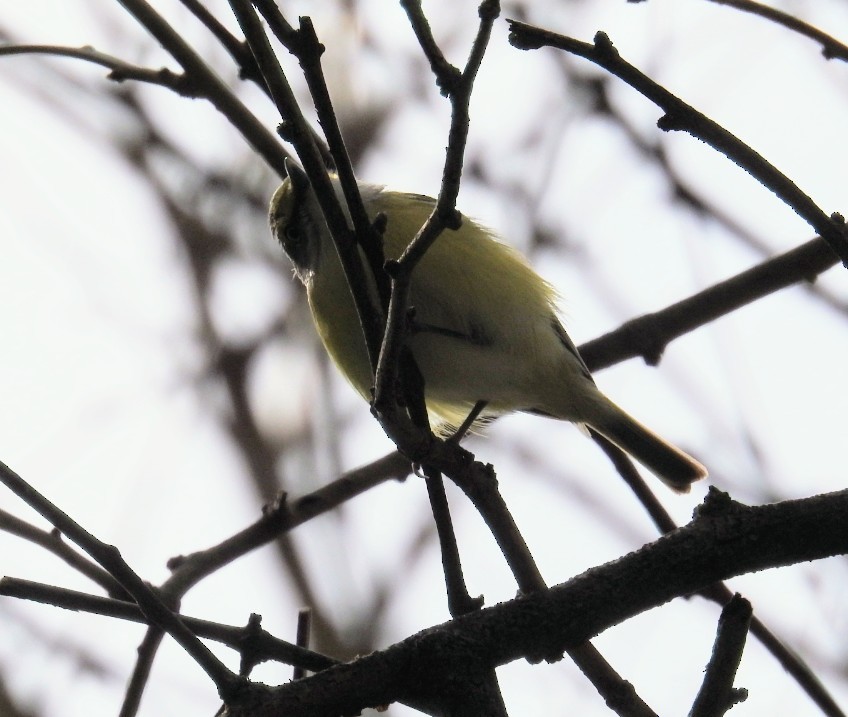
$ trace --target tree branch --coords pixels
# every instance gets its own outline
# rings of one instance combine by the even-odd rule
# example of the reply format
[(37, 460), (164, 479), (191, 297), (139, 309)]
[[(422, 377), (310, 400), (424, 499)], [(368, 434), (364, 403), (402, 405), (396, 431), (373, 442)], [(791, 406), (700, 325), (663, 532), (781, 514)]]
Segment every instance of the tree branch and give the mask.
[(137, 66), (88, 46), (78, 48), (55, 45), (27, 44), (0, 45), (0, 56), (43, 54), (58, 57), (65, 57), (82, 60), (107, 68), (109, 72), (106, 78), (119, 82), (134, 80), (165, 87), (184, 97), (195, 98), (201, 95), (200, 89), (194, 86), (190, 78), (183, 74), (177, 74), (166, 68), (152, 69)]
[(36, 544), (58, 557), (100, 586), (112, 597), (119, 599), (125, 599), (129, 597), (124, 589), (111, 575), (98, 565), (87, 559), (62, 539), (60, 532), (56, 530), (44, 531), (28, 523), (5, 511), (0, 510), (0, 529)]
[[(399, 358), (407, 326), (407, 313), (412, 272), (426, 251), (445, 229), (460, 229), (461, 216), (455, 207), (459, 189), (470, 120), (469, 108), (474, 82), (491, 35), (491, 29), (500, 12), (498, 0), (482, 0), (478, 10), (480, 20), (477, 33), (463, 72), (448, 65), (435, 44), (418, 0), (409, 0), (401, 4), (407, 13), (423, 51), (427, 55), (443, 93), (449, 96), (451, 107), (451, 118), (446, 155), (440, 190), (432, 213), (396, 262), (390, 262), (391, 296), (375, 382), (374, 408), (384, 428), (393, 440), (405, 443), (403, 435), (409, 428), (398, 431), (402, 425), (402, 417), (395, 415), (398, 398), (395, 394), (400, 363)], [(427, 438), (416, 436), (413, 428), (413, 443)]]
[[(819, 43), (822, 47), (822, 55), (827, 59), (837, 59), (848, 62), (848, 46), (815, 27), (783, 11), (752, 0), (707, 0), (716, 4), (725, 5), (768, 19), (782, 26)], [(640, 2), (643, 0), (628, 0), (632, 2)]]
[(284, 160), (287, 154), (277, 140), (234, 94), (173, 27), (144, 0), (118, 0), (121, 5), (138, 21), (181, 66), (194, 86), (199, 87), (204, 97), (216, 107), (242, 135), (247, 141), (280, 176), (285, 176)]
[(150, 622), (169, 633), (204, 670), (210, 677), (222, 695), (234, 695), (243, 688), (242, 680), (231, 672), (214, 655), (185, 625), (180, 619), (138, 575), (134, 573), (123, 559), (116, 547), (101, 542), (43, 496), (7, 466), (0, 461), (0, 481), (65, 535), (78, 545), (114, 578), (134, 600)]
[(816, 238), (708, 288), (662, 310), (630, 320), (613, 331), (580, 346), (579, 350), (590, 370), (595, 371), (640, 355), (650, 366), (658, 363), (665, 348), (672, 340), (769, 294), (804, 280), (811, 281), (819, 274), (835, 265), (838, 260), (828, 244), (820, 238)]
[[(255, 664), (263, 661), (274, 660), (317, 672), (337, 664), (336, 660), (277, 638), (261, 628), (253, 628), (249, 635), (248, 628), (236, 627), (182, 615), (181, 619), (197, 636), (217, 641), (237, 651), (244, 651), (246, 642), (250, 642), (250, 649)], [(148, 620), (135, 603), (96, 596), (72, 590), (7, 576), (0, 579), (0, 595), (37, 602), (68, 610), (85, 612), (145, 624)]]
[(382, 313), (372, 301), (367, 289), (368, 284), (363, 264), (343, 210), (333, 188), (322, 156), (311, 129), (302, 112), (269, 42), (250, 0), (228, 0), (266, 82), (283, 121), (280, 127), (281, 136), (292, 143), (314, 190), (317, 200), (338, 252), (363, 331), (363, 337), (372, 367), (376, 367), (382, 331)]
[(749, 602), (736, 593), (722, 611), (719, 621), (717, 633), (712, 655), (706, 669), (704, 680), (690, 712), (690, 717), (721, 717), (735, 704), (746, 699), (747, 691), (733, 689), (734, 680), (741, 660), (752, 615), (752, 608)]
[(451, 674), (455, 665), (484, 658), (488, 665), (496, 666), (538, 654), (540, 649), (551, 656), (583, 642), (618, 623), (679, 596), (700, 591), (715, 582), (745, 573), (848, 553), (848, 533), (844, 529), (844, 517), (848, 508), (848, 491), (757, 507), (745, 507), (713, 489), (692, 523), (620, 559), (592, 569), (562, 585), (478, 611), (421, 632), (383, 650), (273, 690), (270, 702), (251, 713), (232, 703), (232, 717), (255, 717), (283, 713), (290, 717), (321, 717), (342, 714), (403, 699), (425, 702)]
[(602, 32), (595, 33), (594, 45), (510, 19), (510, 41), (513, 46), (526, 50), (549, 46), (586, 58), (620, 78), (665, 111), (656, 124), (663, 131), (682, 130), (703, 141), (725, 155), (786, 203), (820, 235), (840, 258), (843, 264), (848, 268), (848, 229), (842, 216), (838, 214), (827, 215), (787, 177), (751, 148), (722, 127), (649, 78), (622, 58), (606, 34)]

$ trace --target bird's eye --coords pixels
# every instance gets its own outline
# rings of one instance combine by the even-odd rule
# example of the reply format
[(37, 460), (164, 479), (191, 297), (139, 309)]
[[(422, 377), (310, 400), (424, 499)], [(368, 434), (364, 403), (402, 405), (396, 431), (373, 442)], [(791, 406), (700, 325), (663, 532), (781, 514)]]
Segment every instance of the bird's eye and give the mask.
[(280, 227), (281, 231), (278, 236), (284, 251), (294, 264), (299, 274), (312, 270), (316, 261), (317, 249), (315, 243), (311, 241), (313, 230), (308, 217), (300, 214), (288, 217), (289, 221)]
[(292, 242), (296, 243), (301, 239), (302, 235), (300, 227), (293, 223), (291, 223), (286, 226), (284, 232), (287, 242)]

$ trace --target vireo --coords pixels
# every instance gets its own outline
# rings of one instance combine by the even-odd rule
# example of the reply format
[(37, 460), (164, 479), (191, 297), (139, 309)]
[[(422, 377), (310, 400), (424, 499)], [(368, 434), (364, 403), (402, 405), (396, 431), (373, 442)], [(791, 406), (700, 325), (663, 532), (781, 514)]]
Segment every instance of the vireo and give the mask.
[[(406, 339), (424, 380), (426, 405), (430, 415), (453, 426), (459, 425), (479, 401), (486, 401), (485, 416), (522, 411), (587, 425), (624, 450), (677, 492), (688, 492), (691, 483), (708, 474), (702, 465), (643, 426), (601, 393), (556, 314), (557, 291), (533, 270), (523, 255), (496, 239), (490, 231), (464, 216), (459, 230), (444, 230), (413, 271), (410, 292), (416, 329)], [(372, 377), (360, 324), (338, 255), (307, 175), (294, 162), (287, 162), (289, 175), (273, 195), (270, 206), (270, 228), (293, 263), (296, 274), (305, 286), (315, 326), (331, 358), (356, 390), (370, 402)], [(360, 182), (359, 190), (371, 220), (383, 212), (387, 220), (383, 241), (386, 258), (398, 258), (433, 210), (434, 200), (426, 196), (388, 191), (380, 186)], [(345, 203), (338, 178), (330, 176), (342, 207)]]

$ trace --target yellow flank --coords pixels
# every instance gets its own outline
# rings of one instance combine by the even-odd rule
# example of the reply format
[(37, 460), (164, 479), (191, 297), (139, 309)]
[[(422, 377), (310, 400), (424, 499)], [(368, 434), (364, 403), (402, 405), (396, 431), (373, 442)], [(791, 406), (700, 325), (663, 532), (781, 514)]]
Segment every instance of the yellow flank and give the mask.
[[(528, 393), (540, 384), (540, 376), (518, 375), (511, 367), (528, 365), (517, 353), (529, 352), (558, 357), (563, 349), (541, 352), (537, 342), (550, 343), (557, 295), (553, 287), (539, 278), (520, 253), (493, 238), (488, 231), (465, 217), (460, 232), (446, 230), (427, 251), (412, 277), (411, 302), (419, 329), (409, 341), (425, 380), (428, 409), (443, 421), (458, 426), (478, 400), (490, 401), (489, 414), (525, 409), (545, 410), (543, 405), (525, 405)], [(315, 322), (327, 350), (346, 377), (365, 399), (370, 401), (371, 377), (355, 307), (349, 294), (336, 290), (345, 281), (337, 255), (322, 257), (320, 270), (312, 277), (307, 287)], [(435, 201), (428, 197), (390, 192), (365, 185), (363, 197), (373, 216), (382, 211), (389, 218), (383, 242), (387, 258), (398, 258), (431, 213)], [(552, 383), (556, 385), (564, 367), (557, 360), (550, 365)]]

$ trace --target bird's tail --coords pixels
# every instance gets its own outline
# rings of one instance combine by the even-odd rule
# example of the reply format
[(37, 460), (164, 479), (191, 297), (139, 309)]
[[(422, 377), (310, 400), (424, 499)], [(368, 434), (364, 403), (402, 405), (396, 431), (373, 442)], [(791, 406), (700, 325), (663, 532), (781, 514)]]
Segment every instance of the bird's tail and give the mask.
[(642, 464), (676, 492), (688, 493), (692, 483), (707, 476), (707, 470), (701, 463), (655, 434), (606, 398), (603, 407), (597, 405), (599, 416), (593, 420), (585, 421), (588, 425)]

